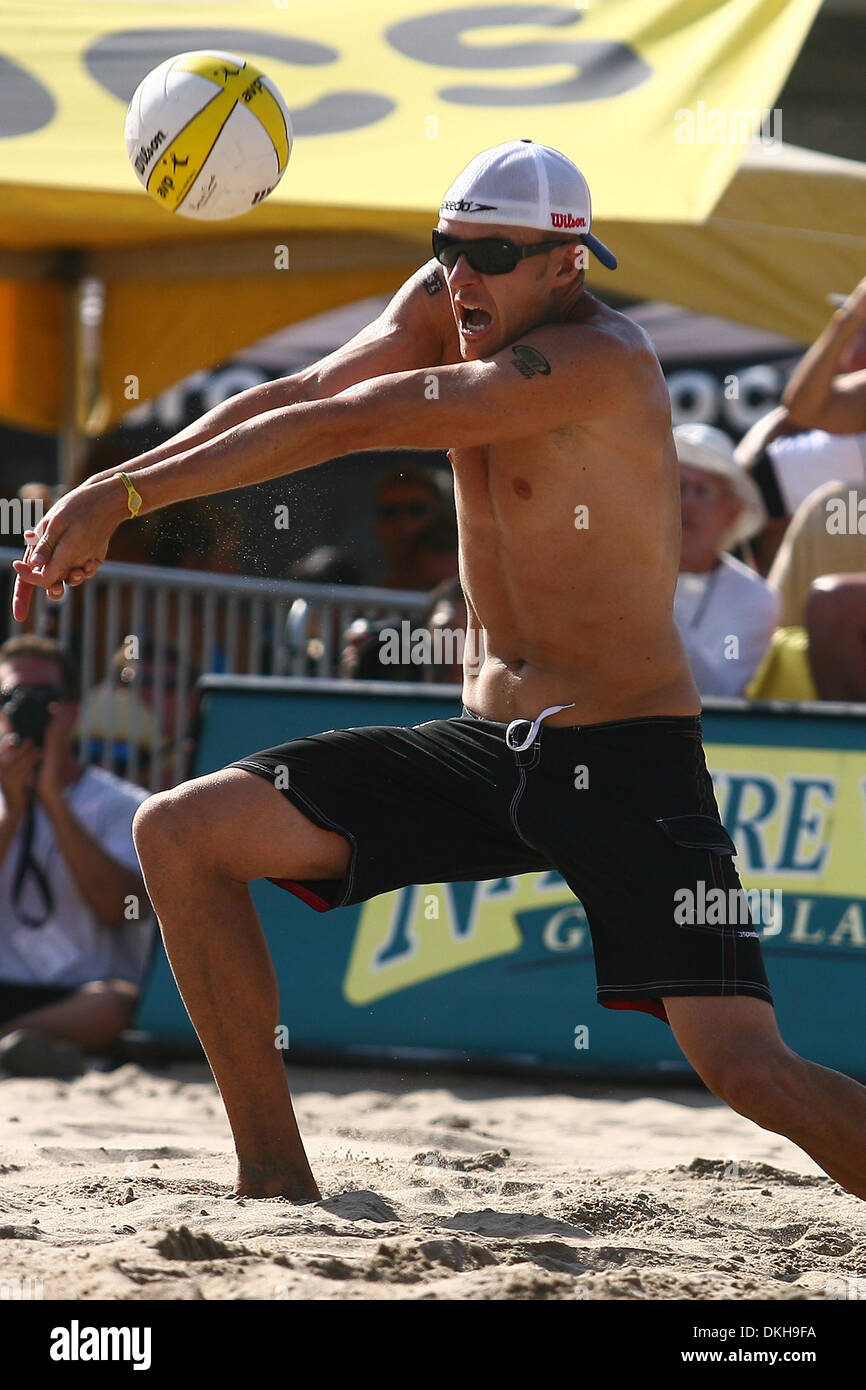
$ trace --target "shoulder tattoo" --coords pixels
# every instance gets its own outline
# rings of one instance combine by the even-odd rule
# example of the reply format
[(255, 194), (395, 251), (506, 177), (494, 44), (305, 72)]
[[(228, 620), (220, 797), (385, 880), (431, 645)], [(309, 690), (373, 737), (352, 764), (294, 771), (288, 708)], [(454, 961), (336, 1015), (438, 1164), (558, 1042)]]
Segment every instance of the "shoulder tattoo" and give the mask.
[(422, 282), (423, 286), (428, 294), (432, 296), (443, 289), (443, 282), (439, 271), (433, 268)]
[(551, 374), (551, 366), (545, 357), (535, 348), (527, 344), (521, 344), (511, 346), (516, 359), (513, 364), (524, 377), (530, 378), (536, 374), (547, 375)]

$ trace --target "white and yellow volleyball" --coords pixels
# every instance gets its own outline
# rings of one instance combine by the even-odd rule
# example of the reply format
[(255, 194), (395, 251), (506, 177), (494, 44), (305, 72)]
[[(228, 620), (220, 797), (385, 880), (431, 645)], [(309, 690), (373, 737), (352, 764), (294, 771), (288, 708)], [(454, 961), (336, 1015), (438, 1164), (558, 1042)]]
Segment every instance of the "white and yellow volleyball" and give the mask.
[(239, 217), (262, 203), (278, 184), (288, 164), (292, 146), (292, 127), (289, 113), (277, 86), (255, 66), (234, 54), (216, 51), (199, 51), (180, 54), (163, 62), (146, 76), (132, 96), (125, 122), (125, 143), (134, 172), (151, 198), (170, 212), (194, 219), (217, 220)]

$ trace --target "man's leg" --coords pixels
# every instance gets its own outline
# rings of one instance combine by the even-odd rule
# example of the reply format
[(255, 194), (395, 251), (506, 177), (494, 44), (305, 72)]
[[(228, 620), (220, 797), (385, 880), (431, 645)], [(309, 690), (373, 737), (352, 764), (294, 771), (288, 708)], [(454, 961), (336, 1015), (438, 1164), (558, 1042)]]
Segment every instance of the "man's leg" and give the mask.
[(268, 948), (247, 884), (257, 878), (339, 879), (345, 874), (351, 847), (343, 836), (317, 827), (265, 779), (239, 769), (228, 768), (150, 797), (137, 811), (133, 829), (148, 893), (158, 917), (166, 950), (180, 992), (210, 1064), (228, 1114), (238, 1157), (237, 1194), (261, 1197), (282, 1195), (294, 1201), (315, 1200), (319, 1195), (297, 1128), (281, 1051), (274, 1045), (278, 1017), (278, 988)]
[(35, 1033), (41, 1036), (74, 1044), (84, 1052), (97, 1053), (109, 1048), (123, 1030), (129, 1026), (140, 992), (137, 987), (125, 981), (106, 980), (93, 982), (83, 986), (64, 998), (19, 1015), (0, 1025), (0, 1038), (18, 1030)]
[(741, 995), (722, 997), (664, 997), (663, 1001), (677, 1044), (709, 1089), (732, 1108), (767, 1130), (784, 1135), (805, 1150), (833, 1179), (857, 1196), (866, 1199), (866, 1088), (843, 1074), (807, 1061), (790, 1050), (781, 1039), (772, 1005), (754, 997)]

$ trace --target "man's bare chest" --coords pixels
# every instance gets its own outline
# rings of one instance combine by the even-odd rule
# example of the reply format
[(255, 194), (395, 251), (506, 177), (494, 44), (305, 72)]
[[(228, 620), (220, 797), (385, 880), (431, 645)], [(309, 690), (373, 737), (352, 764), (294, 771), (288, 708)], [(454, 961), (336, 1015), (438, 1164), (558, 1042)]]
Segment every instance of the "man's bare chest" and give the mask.
[(575, 440), (573, 430), (568, 429), (480, 446), (453, 448), (447, 452), (454, 473), (455, 499), (461, 523), (478, 525), (485, 521), (534, 530), (559, 530), (577, 505), (587, 501), (594, 485), (588, 481), (588, 465), (582, 461), (579, 441)]

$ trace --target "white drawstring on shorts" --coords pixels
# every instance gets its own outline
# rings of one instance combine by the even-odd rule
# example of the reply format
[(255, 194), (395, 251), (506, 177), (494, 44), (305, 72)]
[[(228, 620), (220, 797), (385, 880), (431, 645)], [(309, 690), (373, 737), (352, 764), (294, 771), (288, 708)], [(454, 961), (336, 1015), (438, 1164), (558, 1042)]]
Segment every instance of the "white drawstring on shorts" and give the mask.
[[(505, 740), (508, 747), (513, 751), (524, 751), (534, 743), (543, 720), (549, 715), (574, 706), (575, 701), (568, 704), (546, 708), (533, 722), (525, 719), (517, 719), (510, 722), (506, 730)], [(523, 742), (519, 743), (512, 742), (512, 731), (522, 724), (530, 724), (530, 732)]]

